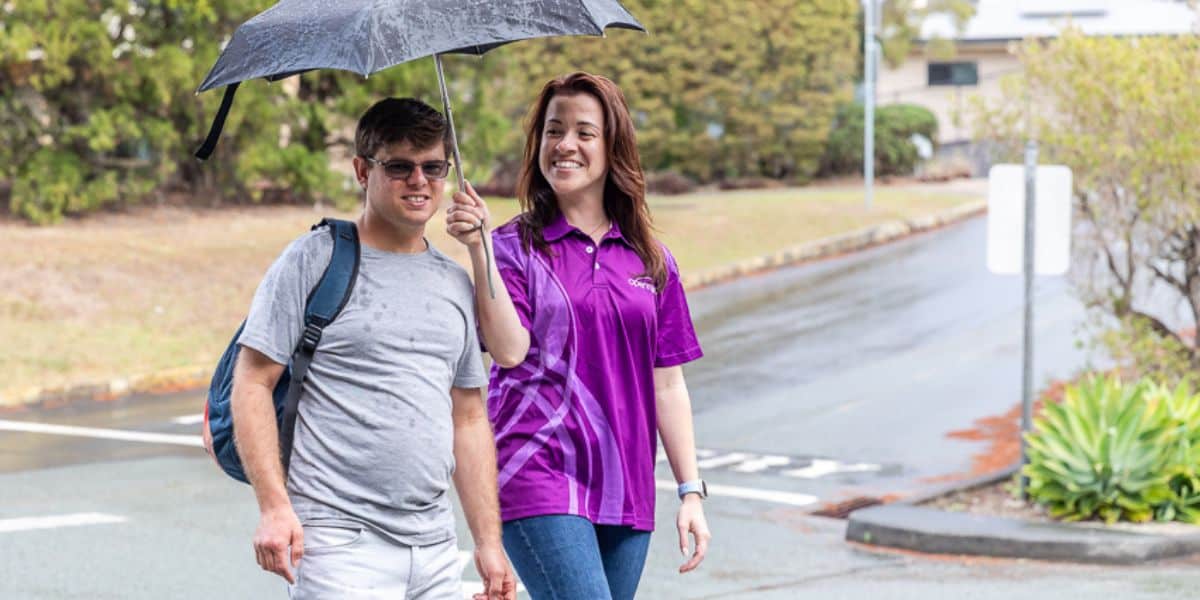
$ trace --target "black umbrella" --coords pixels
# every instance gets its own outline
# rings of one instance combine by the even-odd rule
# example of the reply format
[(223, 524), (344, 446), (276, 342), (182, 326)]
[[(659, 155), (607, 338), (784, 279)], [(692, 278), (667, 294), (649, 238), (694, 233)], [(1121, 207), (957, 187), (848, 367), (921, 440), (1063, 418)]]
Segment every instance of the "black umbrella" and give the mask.
[[(499, 46), (524, 39), (569, 35), (603, 35), (606, 28), (613, 27), (644, 31), (644, 27), (615, 0), (283, 0), (239, 26), (197, 92), (228, 86), (208, 137), (195, 155), (204, 161), (214, 149), (238, 85), (243, 81), (260, 78), (273, 81), (315, 69), (330, 68), (350, 71), (366, 76), (383, 69), (426, 56), (434, 56), (444, 109), (451, 131), (453, 160), (460, 189), (465, 189), (456, 135), (440, 55), (450, 53), (480, 55)], [(488, 256), (489, 290), (492, 286)]]

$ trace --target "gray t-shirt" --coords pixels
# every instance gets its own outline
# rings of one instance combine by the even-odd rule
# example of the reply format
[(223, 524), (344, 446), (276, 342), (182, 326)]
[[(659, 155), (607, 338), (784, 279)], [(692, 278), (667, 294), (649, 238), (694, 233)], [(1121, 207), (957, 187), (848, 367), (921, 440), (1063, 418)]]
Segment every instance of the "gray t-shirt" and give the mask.
[[(336, 320), (326, 327), (311, 364), (300, 400), (287, 488), (300, 521), (348, 521), (372, 527), (406, 545), (428, 545), (454, 537), (454, 522), (448, 492), (454, 467), (451, 387), (482, 388), (486, 381), (476, 334), (472, 287), (465, 270), (431, 246), (422, 254), (397, 254), (364, 246), (352, 297)], [(331, 259), (332, 239), (324, 227), (294, 241), (273, 264), (257, 290), (239, 343), (258, 351), (280, 364), (287, 364), (302, 332), (305, 301)]]

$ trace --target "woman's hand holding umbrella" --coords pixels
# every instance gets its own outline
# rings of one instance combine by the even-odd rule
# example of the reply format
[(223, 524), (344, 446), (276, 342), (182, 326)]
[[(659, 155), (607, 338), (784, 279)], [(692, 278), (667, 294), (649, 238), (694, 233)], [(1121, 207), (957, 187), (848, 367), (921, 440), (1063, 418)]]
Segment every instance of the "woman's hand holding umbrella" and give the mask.
[(447, 209), (446, 222), (446, 230), (448, 234), (468, 247), (472, 248), (484, 243), (484, 227), (490, 223), (490, 214), (486, 204), (469, 183), (465, 183), (464, 188), (455, 193), (453, 199), (454, 203)]

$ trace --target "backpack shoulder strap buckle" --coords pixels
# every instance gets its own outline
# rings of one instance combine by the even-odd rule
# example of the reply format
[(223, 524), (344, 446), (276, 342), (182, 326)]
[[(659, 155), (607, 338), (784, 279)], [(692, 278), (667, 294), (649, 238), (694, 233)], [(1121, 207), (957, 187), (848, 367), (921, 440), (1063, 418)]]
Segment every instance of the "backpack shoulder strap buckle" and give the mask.
[(300, 347), (305, 353), (310, 355), (314, 353), (317, 346), (322, 336), (323, 331), (323, 327), (314, 323), (307, 323), (301, 338)]

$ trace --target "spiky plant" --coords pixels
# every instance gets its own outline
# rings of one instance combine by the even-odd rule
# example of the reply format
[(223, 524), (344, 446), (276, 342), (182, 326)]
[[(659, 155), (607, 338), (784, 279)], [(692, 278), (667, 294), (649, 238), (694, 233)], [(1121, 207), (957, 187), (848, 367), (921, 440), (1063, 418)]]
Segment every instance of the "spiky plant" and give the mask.
[(1022, 471), (1029, 479), (1029, 493), (1034, 500), (1045, 505), (1053, 517), (1073, 522), (1098, 517), (1111, 524), (1119, 520), (1142, 522), (1155, 517), (1156, 508), (1173, 497), (1167, 476), (1171, 430), (1165, 402), (1147, 403), (1148, 383), (1125, 385), (1116, 377), (1094, 376), (1079, 384), (1066, 387), (1063, 402), (1047, 404), (1034, 429), (1026, 435), (1029, 462)]

